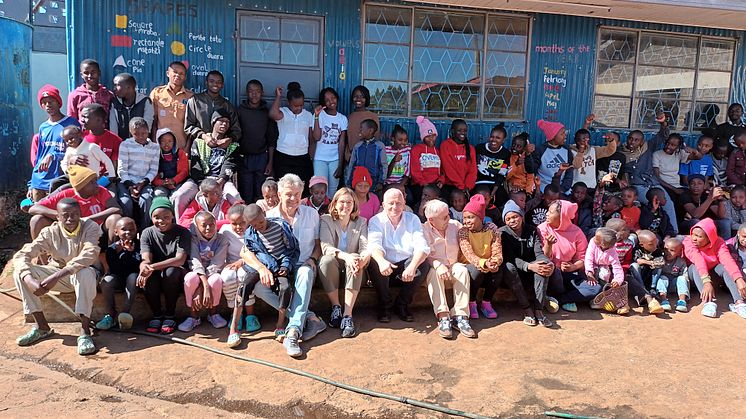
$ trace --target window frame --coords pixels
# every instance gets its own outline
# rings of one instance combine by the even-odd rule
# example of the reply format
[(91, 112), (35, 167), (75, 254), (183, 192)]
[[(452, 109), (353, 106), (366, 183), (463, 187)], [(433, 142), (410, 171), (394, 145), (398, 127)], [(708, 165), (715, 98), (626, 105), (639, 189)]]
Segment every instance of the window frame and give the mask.
[[(477, 87), (478, 95), (476, 116), (472, 118), (461, 117), (468, 121), (493, 121), (520, 122), (525, 120), (528, 108), (529, 94), (533, 19), (530, 14), (522, 13), (506, 13), (492, 12), (476, 9), (424, 6), (414, 5), (398, 5), (375, 2), (365, 2), (361, 15), (361, 84), (365, 85), (366, 81), (406, 83), (407, 88), (406, 101), (406, 111), (404, 115), (400, 115), (393, 113), (380, 113), (384, 116), (395, 117), (412, 117), (412, 86), (416, 83), (421, 83), (414, 80), (415, 18), (416, 11), (450, 13), (481, 16), (483, 27), (481, 48), (470, 50), (480, 52), (479, 68), (480, 72), (478, 85), (464, 83), (436, 82), (441, 85), (468, 87)], [(499, 18), (517, 18), (526, 22), (526, 37), (524, 83), (520, 85), (523, 90), (523, 102), (521, 106), (521, 116), (517, 118), (485, 118), (485, 96), (487, 88), (487, 62), (489, 50), (488, 34), (490, 21), (492, 17)], [(407, 45), (409, 52), (406, 80), (366, 79), (367, 57), (367, 29), (369, 13), (369, 7), (392, 8), (408, 10), (409, 18), (409, 41)], [(405, 45), (385, 42), (371, 42), (372, 44), (401, 46)], [(446, 116), (432, 116), (436, 119), (451, 118)], [(511, 52), (496, 49), (491, 51), (507, 53)], [(512, 87), (489, 84), (490, 87)], [(424, 81), (421, 84), (432, 83), (437, 83)]]
[[(727, 97), (724, 102), (730, 103), (733, 92), (733, 77), (737, 64), (737, 56), (740, 40), (734, 37), (706, 35), (700, 34), (647, 29), (605, 25), (597, 25), (595, 51), (594, 58), (594, 74), (593, 93), (591, 99), (591, 110), (595, 113), (595, 102), (597, 96), (629, 100), (628, 119), (628, 125), (624, 127), (608, 126), (603, 129), (639, 130), (645, 132), (655, 132), (656, 128), (633, 127), (635, 113), (635, 101), (645, 99), (645, 96), (636, 94), (638, 69), (641, 65), (650, 67), (672, 69), (684, 69), (688, 70), (691, 68), (679, 66), (664, 66), (652, 64), (639, 64), (641, 42), (643, 34), (662, 35), (677, 38), (692, 39), (696, 40), (696, 54), (694, 66), (694, 76), (691, 99), (677, 101), (691, 104), (690, 110), (695, 111), (700, 103), (698, 91), (700, 74), (701, 71), (726, 73), (726, 70), (700, 69), (701, 54), (703, 43), (709, 40), (720, 42), (733, 42), (733, 47), (731, 64)], [(622, 96), (596, 93), (597, 87), (599, 64), (605, 64), (613, 61), (599, 59), (598, 53), (603, 31), (636, 33), (636, 47), (633, 65), (631, 92), (630, 96)], [(691, 133), (702, 132), (694, 129), (696, 118), (690, 118), (688, 126), (678, 132)], [(726, 110), (721, 110), (721, 114), (725, 115)]]

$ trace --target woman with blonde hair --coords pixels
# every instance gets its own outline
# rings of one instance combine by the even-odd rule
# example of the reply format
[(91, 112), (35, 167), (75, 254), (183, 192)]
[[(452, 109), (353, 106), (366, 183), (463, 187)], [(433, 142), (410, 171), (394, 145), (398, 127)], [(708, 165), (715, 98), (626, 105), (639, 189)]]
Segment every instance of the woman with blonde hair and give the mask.
[[(332, 305), (332, 310), (329, 325), (334, 328), (342, 328), (342, 337), (352, 337), (356, 334), (352, 317), (352, 311), (361, 286), (364, 273), (370, 259), (370, 254), (367, 249), (367, 241), (368, 229), (366, 219), (359, 216), (359, 204), (354, 191), (348, 188), (341, 188), (335, 194), (329, 206), (329, 214), (321, 216), (320, 229), (320, 237), (322, 256), (319, 262), (319, 276)], [(344, 311), (342, 309), (339, 296), (340, 275), (344, 274), (345, 282)]]

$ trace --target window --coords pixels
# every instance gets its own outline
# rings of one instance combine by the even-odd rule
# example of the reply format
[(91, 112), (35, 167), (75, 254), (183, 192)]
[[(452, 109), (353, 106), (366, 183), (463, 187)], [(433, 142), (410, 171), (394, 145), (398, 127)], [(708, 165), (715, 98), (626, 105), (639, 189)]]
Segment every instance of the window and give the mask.
[(366, 5), (364, 42), (364, 84), (371, 90), (371, 109), (383, 114), (402, 116), (426, 115), (432, 117), (523, 120), (526, 83), (529, 19), (519, 15), (499, 15), (419, 8)]
[(266, 97), (274, 96), (274, 86), (285, 86), (288, 81), (298, 81), (309, 99), (315, 97), (315, 93), (321, 90), (323, 60), (322, 59), (323, 18), (284, 14), (278, 15), (263, 13), (238, 11), (239, 41), (238, 55), (239, 63), (239, 98), (245, 95), (245, 84), (252, 79), (258, 79), (264, 84)]
[(668, 33), (637, 31), (613, 28), (601, 28), (599, 36), (594, 103), (593, 107), (597, 122), (603, 126), (618, 128), (653, 129), (657, 126), (655, 114), (664, 111), (675, 130), (686, 131), (697, 131), (714, 126), (725, 121), (728, 103), (735, 46), (735, 40)]

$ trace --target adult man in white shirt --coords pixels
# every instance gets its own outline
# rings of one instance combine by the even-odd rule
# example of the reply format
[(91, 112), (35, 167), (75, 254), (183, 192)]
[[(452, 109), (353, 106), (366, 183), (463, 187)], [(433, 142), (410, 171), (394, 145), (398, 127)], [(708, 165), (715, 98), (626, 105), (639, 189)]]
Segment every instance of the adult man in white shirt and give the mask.
[(376, 288), (379, 306), (378, 320), (385, 323), (389, 322), (390, 293), (389, 288), (392, 283), (401, 283), (401, 289), (394, 306), (396, 313), (403, 321), (412, 322), (414, 319), (408, 307), (412, 300), (415, 292), (427, 276), (431, 266), (425, 262), (430, 250), (424, 235), (420, 221), (415, 214), (404, 212), (405, 198), (399, 189), (390, 189), (384, 194), (383, 211), (369, 220), (368, 246), (372, 253), (369, 274)]

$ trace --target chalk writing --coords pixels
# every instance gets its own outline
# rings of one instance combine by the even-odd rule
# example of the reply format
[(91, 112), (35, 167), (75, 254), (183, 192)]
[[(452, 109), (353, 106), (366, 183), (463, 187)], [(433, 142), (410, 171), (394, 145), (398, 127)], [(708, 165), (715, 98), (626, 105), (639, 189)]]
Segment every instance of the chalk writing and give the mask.
[(158, 37), (159, 33), (153, 29), (153, 22), (141, 22), (129, 21), (128, 28), (131, 33), (147, 36)]
[(151, 55), (161, 55), (162, 50), (165, 46), (165, 42), (160, 38), (155, 39), (133, 39), (132, 44), (138, 54)]
[(590, 46), (586, 45), (578, 45), (566, 46), (553, 44), (551, 45), (537, 45), (535, 48), (535, 52), (539, 53), (550, 54), (564, 54), (587, 53), (591, 52)]
[(563, 91), (567, 86), (567, 70), (564, 68), (555, 68), (544, 66), (542, 71), (544, 104), (545, 106), (544, 119), (554, 121), (558, 120), (558, 114)]

